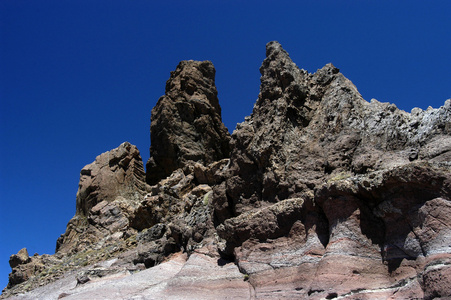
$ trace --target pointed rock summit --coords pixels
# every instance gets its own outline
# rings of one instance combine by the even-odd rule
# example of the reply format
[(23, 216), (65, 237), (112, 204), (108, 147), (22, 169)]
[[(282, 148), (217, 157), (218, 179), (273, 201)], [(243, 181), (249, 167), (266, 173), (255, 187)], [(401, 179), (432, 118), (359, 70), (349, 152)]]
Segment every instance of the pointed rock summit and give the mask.
[(417, 108), (410, 114), (400, 110), (394, 105), (373, 100), (369, 103), (363, 99), (355, 86), (332, 64), (328, 64), (313, 74), (298, 68), (278, 42), (269, 42), (266, 47), (266, 57), (261, 66), (261, 83), (260, 92), (251, 116), (238, 125), (231, 138), (231, 169), (233, 176), (227, 180), (227, 192), (222, 196), (223, 202), (218, 202), (219, 215), (224, 215), (226, 206), (231, 215), (238, 215), (252, 207), (258, 207), (265, 203), (271, 203), (292, 197), (307, 197), (317, 186), (343, 174), (360, 174), (402, 165), (421, 157), (442, 161), (449, 159), (451, 126), (451, 100), (447, 100), (442, 108), (423, 111)]
[(150, 158), (146, 165), (147, 171), (147, 182), (152, 185), (167, 177), (175, 170), (179, 168), (185, 168), (197, 162), (206, 165), (224, 158), (229, 157), (230, 150), (229, 145), (230, 135), (221, 118), (221, 109), (219, 105), (215, 83), (215, 70), (213, 64), (208, 61), (190, 61), (181, 61), (175, 71), (174, 70), (166, 84), (165, 95), (160, 98), (156, 106), (152, 109), (151, 118), (151, 137)]

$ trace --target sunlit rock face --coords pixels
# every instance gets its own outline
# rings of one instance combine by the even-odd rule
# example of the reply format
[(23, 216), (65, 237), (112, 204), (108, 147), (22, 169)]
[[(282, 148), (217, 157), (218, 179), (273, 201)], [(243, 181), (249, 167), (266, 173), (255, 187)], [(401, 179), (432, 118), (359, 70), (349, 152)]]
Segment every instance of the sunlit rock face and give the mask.
[[(224, 253), (234, 258), (240, 270), (249, 275), (249, 281), (255, 289), (256, 298), (277, 297), (322, 299), (345, 298), (432, 298), (436, 296), (449, 296), (451, 250), (449, 246), (449, 216), (451, 181), (451, 101), (447, 100), (440, 109), (414, 110), (410, 113), (399, 110), (394, 104), (364, 101), (354, 85), (330, 63), (313, 74), (298, 68), (278, 42), (267, 44), (266, 57), (260, 69), (262, 75), (260, 93), (251, 116), (238, 126), (232, 135), (231, 144), (230, 174), (224, 183), (215, 188), (215, 218), (218, 234), (227, 241)], [(448, 283), (439, 284), (439, 277)]]
[(252, 113), (230, 136), (222, 122), (214, 79), (215, 71), (211, 62), (182, 61), (167, 81), (165, 93), (152, 111), (150, 157), (145, 175), (138, 149), (127, 142), (101, 155), (81, 171), (76, 214), (58, 242), (56, 255), (29, 256), (25, 248), (12, 257), (10, 283), (2, 296), (24, 293), (16, 299), (35, 299), (50, 295), (54, 298), (85, 299), (95, 295), (99, 298), (218, 299), (429, 299), (451, 296), (451, 99), (438, 109), (413, 109), (411, 113), (401, 111), (393, 104), (364, 100), (354, 85), (331, 63), (313, 74), (298, 68), (278, 42), (269, 42), (266, 47), (266, 58), (262, 63), (260, 92)]
[(227, 194), (233, 204), (233, 214), (239, 214), (249, 208), (262, 206), (262, 202), (273, 203), (290, 197), (305, 196), (313, 192), (317, 186), (330, 180), (349, 175), (365, 174), (421, 160), (439, 162), (449, 162), (451, 150), (451, 100), (446, 101), (442, 107), (425, 111), (415, 108), (411, 114), (397, 109), (395, 105), (387, 103), (381, 103), (373, 99), (370, 103), (364, 100), (350, 80), (346, 78), (330, 63), (313, 74), (298, 68), (289, 57), (287, 52), (276, 42), (272, 42), (267, 45), (266, 52), (267, 56), (260, 69), (262, 75), (260, 93), (251, 116), (238, 125), (232, 136), (231, 170), (233, 175), (227, 182)]

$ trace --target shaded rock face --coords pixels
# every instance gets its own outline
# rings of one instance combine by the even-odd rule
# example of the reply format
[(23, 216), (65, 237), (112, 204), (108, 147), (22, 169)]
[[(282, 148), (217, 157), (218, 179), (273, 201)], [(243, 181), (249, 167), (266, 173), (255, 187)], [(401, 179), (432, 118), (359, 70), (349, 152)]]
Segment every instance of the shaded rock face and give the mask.
[(399, 110), (392, 104), (364, 100), (352, 83), (330, 63), (313, 74), (298, 68), (278, 42), (270, 42), (266, 48), (266, 57), (261, 67), (261, 89), (252, 114), (239, 124), (230, 138), (222, 122), (214, 79), (214, 68), (210, 62), (182, 61), (167, 82), (166, 93), (152, 110), (151, 139), (151, 155), (145, 176), (138, 149), (127, 143), (102, 155), (81, 171), (76, 214), (58, 241), (56, 254), (29, 257), (25, 248), (11, 257), (10, 283), (2, 296), (32, 290), (16, 299), (34, 299), (49, 295), (54, 298), (85, 299), (95, 295), (100, 298), (225, 299), (431, 299), (451, 296), (451, 99), (438, 109), (414, 109), (409, 113)]
[[(449, 234), (449, 206), (451, 177), (449, 168), (437, 168), (425, 163), (414, 163), (384, 171), (372, 172), (371, 176), (361, 175), (324, 184), (317, 189), (314, 197), (318, 209), (309, 206), (308, 200), (302, 203), (295, 199), (284, 200), (265, 208), (250, 210), (226, 221), (218, 227), (218, 233), (233, 245), (235, 259), (241, 271), (250, 275), (249, 280), (255, 289), (257, 298), (270, 298), (278, 291), (283, 291), (282, 295), (289, 298), (333, 299), (333, 295), (351, 299), (386, 299), (392, 297), (399, 299), (421, 298), (430, 299), (437, 296), (449, 296), (449, 264), (451, 257)], [(272, 234), (277, 226), (271, 225), (282, 221), (293, 222), (291, 226), (276, 237)], [(275, 206), (285, 207), (290, 202), (298, 203), (297, 210), (289, 218), (285, 217), (289, 209), (275, 210)], [(275, 212), (275, 217), (266, 218), (265, 226), (257, 226), (265, 220), (257, 217), (267, 210)], [(442, 286), (436, 283), (439, 275), (446, 283)], [(264, 236), (255, 228), (263, 228), (268, 234)], [(437, 212), (436, 207), (441, 207), (441, 213)], [(434, 279), (429, 280), (429, 272)]]
[(219, 105), (215, 83), (215, 70), (213, 64), (208, 61), (201, 62), (195, 61), (182, 61), (171, 74), (170, 78), (167, 82), (165, 95), (160, 98), (156, 106), (152, 109), (151, 120), (151, 137), (150, 158), (146, 165), (147, 171), (147, 183), (156, 184), (159, 180), (168, 176), (175, 170), (179, 168), (184, 168), (196, 162), (206, 165), (228, 157), (230, 152), (229, 145), (230, 136), (221, 119), (221, 109)]

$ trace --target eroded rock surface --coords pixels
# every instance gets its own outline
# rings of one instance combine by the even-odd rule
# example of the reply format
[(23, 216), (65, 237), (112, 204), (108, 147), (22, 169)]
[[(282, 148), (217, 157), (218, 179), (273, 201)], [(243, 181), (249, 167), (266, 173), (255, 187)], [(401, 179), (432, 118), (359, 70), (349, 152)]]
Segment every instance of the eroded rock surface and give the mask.
[[(450, 282), (448, 264), (451, 252), (448, 239), (449, 218), (444, 217), (449, 205), (451, 185), (450, 160), (451, 101), (447, 100), (442, 108), (423, 111), (415, 108), (410, 114), (399, 110), (394, 105), (376, 101), (366, 102), (352, 83), (330, 63), (313, 75), (299, 69), (277, 42), (267, 44), (267, 57), (261, 67), (261, 91), (251, 116), (238, 126), (232, 135), (231, 146), (230, 177), (215, 190), (215, 219), (220, 223), (217, 229), (220, 236), (227, 240), (224, 252), (234, 258), (242, 271), (248, 274), (258, 298), (276, 297), (320, 299), (349, 298), (430, 298), (451, 295), (446, 289)], [(279, 209), (294, 201), (298, 204), (295, 210), (290, 206)], [(442, 277), (446, 284), (427, 284), (436, 281)], [(443, 214), (438, 215), (437, 207), (441, 207)], [(428, 267), (437, 264), (437, 269)]]
[(231, 205), (230, 210), (232, 215), (237, 215), (249, 209), (292, 197), (307, 197), (318, 186), (330, 180), (353, 174), (363, 174), (404, 164), (419, 159), (449, 162), (451, 125), (451, 100), (446, 101), (442, 108), (423, 111), (415, 108), (412, 114), (397, 109), (395, 105), (376, 101), (369, 103), (362, 98), (353, 84), (330, 63), (313, 74), (300, 69), (290, 59), (287, 52), (276, 42), (272, 42), (267, 45), (267, 56), (261, 67), (261, 90), (252, 114), (246, 121), (238, 125), (232, 136), (231, 171), (233, 176), (227, 180), (227, 196)]
[(394, 104), (364, 101), (355, 86), (331, 63), (312, 74), (298, 68), (278, 42), (270, 42), (266, 48), (266, 57), (261, 66), (261, 88), (253, 112), (230, 136), (221, 121), (221, 112), (214, 83), (215, 70), (210, 62), (182, 61), (166, 83), (166, 92), (152, 111), (150, 159), (147, 164), (146, 180), (139, 152), (135, 147), (127, 143), (98, 157), (94, 163), (83, 168), (77, 198), (77, 213), (69, 223), (66, 233), (59, 239), (56, 254), (30, 257), (25, 249), (12, 256), (10, 282), (2, 297), (29, 291), (16, 299), (34, 299), (50, 295), (54, 298), (182, 299), (430, 299), (451, 297), (451, 99), (438, 109), (414, 109), (409, 113), (399, 110)]
[[(243, 280), (243, 276), (233, 262), (220, 261), (219, 257), (211, 257), (201, 252), (194, 253), (188, 258), (183, 254), (176, 254), (167, 261), (162, 263), (155, 267), (137, 272), (133, 270), (133, 266), (127, 265), (120, 266), (120, 260), (116, 259), (110, 260), (98, 265), (83, 268), (76, 273), (72, 272), (67, 273), (63, 278), (47, 286), (36, 289), (29, 293), (12, 297), (11, 299), (106, 299), (219, 299), (223, 298), (234, 299), (251, 299), (251, 291), (250, 284)], [(107, 269), (118, 269), (117, 273), (107, 273)], [(81, 277), (86, 280), (80, 281)]]
[(134, 218), (134, 212), (147, 191), (145, 180), (145, 174), (141, 157), (138, 149), (126, 141), (117, 148), (99, 155), (94, 162), (81, 169), (79, 187), (76, 197), (76, 215), (69, 221), (66, 232), (58, 239), (56, 252), (67, 253), (80, 251), (106, 238), (122, 239), (127, 238), (135, 233), (130, 223)]
[(170, 79), (167, 81), (165, 95), (159, 99), (151, 114), (151, 137), (150, 158), (146, 165), (147, 171), (147, 182), (154, 185), (160, 180), (168, 176), (176, 169), (184, 168), (197, 162), (206, 165), (227, 157), (230, 151), (229, 146), (230, 134), (221, 119), (221, 109), (219, 105), (215, 83), (215, 70), (213, 64), (208, 61), (182, 61), (171, 74)]

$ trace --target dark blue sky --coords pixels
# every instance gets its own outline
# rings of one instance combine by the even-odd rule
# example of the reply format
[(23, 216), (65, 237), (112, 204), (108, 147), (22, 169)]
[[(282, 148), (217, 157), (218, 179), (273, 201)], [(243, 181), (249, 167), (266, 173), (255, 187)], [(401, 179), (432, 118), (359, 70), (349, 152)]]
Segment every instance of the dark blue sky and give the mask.
[(128, 141), (138, 146), (145, 161), (148, 160), (150, 111), (164, 91), (165, 83), (181, 59), (211, 60), (217, 69), (216, 80), (224, 122), (230, 131), (250, 113), (259, 91), (259, 68), (265, 56), (265, 43), (278, 39), (298, 66), (312, 72), (331, 62), (356, 85), (364, 98), (395, 103), (399, 108), (409, 111), (414, 107), (440, 107), (451, 95), (451, 1), (396, 1), (158, 1), (91, 1), (45, 1), (1, 0), (0, 5), (0, 253), (0, 288), (6, 287), (9, 270), (8, 256), (27, 246), (30, 255), (54, 252), (56, 241), (75, 212), (75, 201), (80, 169), (100, 154)]

